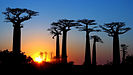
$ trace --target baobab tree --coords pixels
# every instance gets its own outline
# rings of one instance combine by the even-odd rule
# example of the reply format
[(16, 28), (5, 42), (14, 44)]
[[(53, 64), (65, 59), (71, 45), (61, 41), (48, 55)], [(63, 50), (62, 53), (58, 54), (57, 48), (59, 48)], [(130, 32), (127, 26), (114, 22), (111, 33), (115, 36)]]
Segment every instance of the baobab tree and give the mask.
[(124, 22), (111, 22), (113, 23), (109, 23), (102, 25), (104, 26), (100, 25), (100, 26), (103, 30), (104, 32), (108, 33), (109, 36), (113, 37), (113, 64), (120, 64), (120, 54), (119, 41), (119, 35), (122, 34), (123, 34), (130, 30), (132, 28), (126, 27), (124, 26), (126, 26)]
[(127, 52), (127, 48), (129, 47), (125, 44), (121, 44), (122, 51), (121, 49), (122, 53), (123, 51), (122, 63), (123, 64), (125, 64), (125, 59)]
[(39, 13), (31, 10), (18, 8), (8, 8), (10, 7), (6, 8), (6, 12), (3, 12), (3, 13), (6, 17), (5, 18), (6, 22), (11, 22), (12, 23), (14, 28), (13, 33), (13, 52), (16, 53), (20, 53), (21, 52), (20, 48), (21, 50), (21, 28), (23, 28), (22, 22), (23, 22), (32, 18), (32, 16), (37, 16), (38, 14)]
[(96, 25), (95, 20), (81, 19), (83, 20), (80, 20), (76, 21), (82, 25), (76, 28), (80, 29), (78, 30), (81, 31), (85, 31), (86, 33), (86, 42), (85, 55), (85, 60), (84, 65), (90, 65), (91, 63), (91, 59), (90, 46), (90, 35), (88, 35), (92, 32), (99, 32), (100, 30), (96, 28), (98, 27), (94, 25)]
[(91, 39), (93, 39), (93, 45), (92, 58), (92, 65), (96, 65), (96, 43), (99, 42), (103, 43), (102, 39), (98, 36), (97, 35), (93, 35), (92, 37), (91, 35)]
[(62, 43), (62, 63), (67, 63), (67, 51), (66, 47), (67, 37), (67, 32), (71, 30), (70, 28), (76, 26), (80, 25), (77, 23), (76, 24), (74, 20), (62, 19), (57, 22), (54, 22), (51, 24), (59, 28), (63, 34)]
[(60, 50), (59, 37), (61, 34), (61, 30), (58, 29), (60, 28), (53, 26), (56, 24), (52, 24), (52, 27), (47, 30), (51, 32), (50, 33), (54, 36), (51, 38), (55, 39), (53, 38), (56, 37), (56, 57), (57, 63), (60, 58)]

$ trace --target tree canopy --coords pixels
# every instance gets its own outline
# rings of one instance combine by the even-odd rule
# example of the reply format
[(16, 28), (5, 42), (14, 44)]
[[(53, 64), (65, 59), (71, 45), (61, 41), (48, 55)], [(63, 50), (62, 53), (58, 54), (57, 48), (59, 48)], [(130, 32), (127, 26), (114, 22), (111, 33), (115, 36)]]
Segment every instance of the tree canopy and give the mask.
[(102, 25), (104, 26), (100, 25), (100, 26), (103, 30), (104, 32), (108, 33), (109, 36), (114, 36), (115, 33), (119, 34), (123, 34), (132, 29), (129, 27), (125, 27), (126, 24), (123, 22), (111, 22), (113, 23), (109, 23)]
[[(99, 27), (94, 25), (98, 24), (94, 22), (96, 21), (94, 20), (83, 19), (81, 20), (76, 21), (81, 24), (79, 25), (81, 26), (75, 27), (80, 30), (78, 31), (86, 31), (90, 33), (91, 32), (98, 32), (102, 30), (97, 29), (95, 29)], [(88, 27), (88, 26), (92, 26), (93, 27)]]
[(7, 9), (6, 7), (6, 12), (3, 12), (3, 13), (6, 17), (5, 18), (6, 22), (12, 22), (13, 24), (20, 23), (21, 23), (32, 18), (32, 16), (37, 16), (38, 14), (39, 13), (31, 10), (18, 8), (12, 8), (8, 7)]
[(53, 22), (51, 25), (58, 27), (61, 31), (67, 31), (71, 30), (70, 27), (77, 26), (81, 26), (73, 20), (63, 19), (62, 19), (57, 22)]

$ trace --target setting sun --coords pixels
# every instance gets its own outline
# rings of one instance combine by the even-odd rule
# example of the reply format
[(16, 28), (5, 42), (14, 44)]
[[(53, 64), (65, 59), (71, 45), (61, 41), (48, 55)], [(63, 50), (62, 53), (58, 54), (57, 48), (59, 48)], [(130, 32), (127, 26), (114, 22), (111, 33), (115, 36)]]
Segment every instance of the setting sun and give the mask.
[(44, 60), (39, 57), (36, 57), (34, 61), (40, 63)]
[(42, 62), (50, 62), (50, 57), (49, 59), (47, 55), (46, 55), (41, 52), (39, 53), (41, 54), (37, 53), (32, 56), (31, 56), (35, 62), (41, 63)]

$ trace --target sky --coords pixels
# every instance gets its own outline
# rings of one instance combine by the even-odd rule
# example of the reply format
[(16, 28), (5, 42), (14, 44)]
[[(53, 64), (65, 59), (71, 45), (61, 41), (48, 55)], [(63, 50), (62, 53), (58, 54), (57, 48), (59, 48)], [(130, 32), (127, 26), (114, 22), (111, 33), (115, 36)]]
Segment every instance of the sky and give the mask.
[[(125, 22), (127, 26), (133, 28), (133, 9), (133, 0), (0, 0), (0, 50), (4, 50), (7, 49), (12, 50), (13, 29), (12, 23), (3, 22), (6, 20), (4, 20), (5, 16), (1, 13), (4, 12), (7, 7), (16, 8), (25, 8), (39, 12), (39, 15), (34, 17), (30, 20), (23, 22), (24, 29), (23, 27), (22, 31), (21, 48), (22, 52), (25, 52), (26, 55), (33, 56), (38, 53), (43, 52), (48, 52), (49, 58), (52, 52), (54, 57), (55, 55), (55, 49), (56, 43), (55, 45), (56, 40), (52, 39), (52, 35), (46, 30), (50, 27), (50, 23), (58, 21), (60, 19), (71, 19), (75, 20), (84, 19), (95, 19), (98, 25), (103, 25), (104, 23), (117, 22)], [(74, 28), (72, 28), (72, 30), (68, 32), (67, 43), (68, 62), (73, 61), (74, 61), (74, 64), (78, 64), (79, 65), (83, 64), (84, 60), (85, 46), (85, 32), (81, 32)], [(92, 33), (89, 35), (95, 35), (95, 34), (101, 37), (104, 42), (105, 43), (97, 43), (97, 64), (104, 64), (108, 62), (106, 61), (112, 61), (112, 46), (112, 37), (109, 37), (106, 33), (102, 32), (98, 32), (100, 33)], [(126, 44), (129, 46), (128, 49), (128, 53), (129, 55), (133, 54), (133, 41), (132, 36), (133, 30), (130, 30), (130, 31), (122, 35), (120, 35), (120, 44)], [(62, 39), (62, 35), (60, 38), (60, 45), (61, 47)], [(91, 39), (91, 50), (93, 41)]]

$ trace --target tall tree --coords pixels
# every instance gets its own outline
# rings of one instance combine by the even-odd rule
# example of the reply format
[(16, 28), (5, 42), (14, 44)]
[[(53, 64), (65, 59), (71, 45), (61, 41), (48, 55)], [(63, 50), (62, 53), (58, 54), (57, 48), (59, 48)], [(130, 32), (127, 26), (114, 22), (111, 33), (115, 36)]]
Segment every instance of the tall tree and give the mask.
[(93, 44), (92, 59), (92, 65), (96, 65), (96, 42), (100, 42), (103, 43), (102, 39), (98, 36), (96, 35), (91, 36), (91, 38), (95, 40), (92, 41), (94, 41)]
[(60, 57), (60, 48), (59, 41), (59, 37), (61, 34), (61, 30), (59, 30), (59, 28), (54, 26), (54, 24), (52, 24), (53, 26), (47, 30), (51, 32), (50, 33), (54, 36), (53, 37), (52, 36), (53, 40), (56, 35), (56, 57), (57, 63), (59, 61)]
[(6, 22), (11, 22), (12, 23), (14, 28), (13, 35), (13, 52), (16, 53), (20, 53), (21, 52), (20, 48), (21, 50), (21, 28), (23, 28), (22, 22), (23, 22), (32, 18), (32, 16), (37, 16), (37, 13), (39, 13), (31, 10), (18, 8), (8, 8), (10, 7), (6, 8), (6, 12), (3, 12), (3, 13), (6, 17), (5, 18)]
[(85, 60), (84, 65), (90, 65), (91, 63), (91, 59), (90, 46), (90, 35), (88, 35), (92, 32), (98, 32), (101, 30), (97, 29), (96, 30), (97, 26), (94, 25), (96, 25), (95, 20), (81, 19), (83, 20), (78, 20), (78, 22), (82, 25), (76, 28), (80, 29), (78, 30), (81, 31), (85, 31), (86, 33), (86, 42), (85, 55)]
[(80, 25), (77, 23), (76, 24), (74, 20), (62, 19), (57, 22), (54, 22), (51, 24), (57, 27), (59, 27), (59, 28), (62, 32), (63, 33), (62, 46), (62, 63), (67, 63), (67, 51), (66, 47), (67, 37), (67, 32), (71, 30), (70, 28), (76, 26)]
[(126, 27), (124, 26), (126, 26), (124, 22), (111, 22), (113, 23), (109, 23), (102, 25), (104, 26), (100, 25), (100, 26), (104, 31), (104, 32), (108, 33), (109, 36), (113, 37), (113, 64), (120, 64), (120, 54), (119, 41), (119, 35), (122, 34), (123, 34), (130, 30), (132, 28)]
[(123, 51), (122, 63), (123, 64), (125, 64), (125, 59), (127, 52), (127, 48), (129, 47), (125, 44), (121, 44), (122, 51), (121, 49), (122, 53)]

